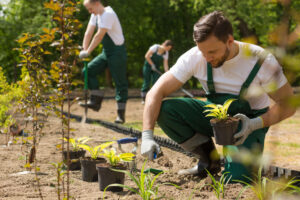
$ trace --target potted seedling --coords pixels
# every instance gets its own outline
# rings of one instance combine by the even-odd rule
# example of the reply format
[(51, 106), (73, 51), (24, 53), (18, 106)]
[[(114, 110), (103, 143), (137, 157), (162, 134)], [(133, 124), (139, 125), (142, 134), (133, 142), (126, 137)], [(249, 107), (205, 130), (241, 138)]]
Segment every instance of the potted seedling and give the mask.
[(100, 157), (101, 156), (100, 153), (103, 152), (104, 149), (110, 146), (116, 142), (108, 142), (104, 143), (95, 147), (92, 147), (88, 145), (84, 144), (79, 145), (79, 147), (89, 152), (90, 153), (90, 157), (86, 157), (80, 158), (81, 167), (82, 171), (82, 180), (85, 181), (89, 182), (93, 182), (98, 180), (98, 177), (96, 168), (96, 164), (100, 163), (104, 163), (106, 162), (105, 159)]
[[(125, 153), (117, 154), (115, 149), (111, 148), (110, 150), (104, 150), (104, 154), (101, 154), (101, 156), (105, 157), (108, 162), (106, 163), (101, 163), (96, 165), (96, 167), (98, 171), (98, 179), (100, 191), (104, 191), (107, 186), (111, 184), (124, 184), (124, 182), (125, 174), (111, 169), (124, 170), (126, 169), (126, 166), (122, 163), (120, 162), (130, 162), (134, 160), (135, 155), (131, 153)], [(107, 189), (107, 190), (115, 192), (123, 191), (123, 187), (116, 186), (112, 186)]]
[(204, 107), (210, 108), (204, 111), (210, 113), (205, 116), (208, 117), (212, 117), (211, 121), (210, 119), (210, 124), (212, 125), (214, 136), (217, 144), (222, 145), (230, 145), (234, 144), (234, 140), (233, 136), (236, 132), (238, 127), (239, 121), (239, 120), (240, 119), (229, 116), (227, 112), (229, 107), (233, 101), (237, 100), (235, 99), (227, 99), (229, 100), (225, 101), (223, 105), (217, 104), (209, 104)]
[[(81, 169), (80, 160), (79, 160), (80, 158), (85, 156), (86, 151), (79, 147), (79, 145), (83, 145), (84, 144), (91, 139), (87, 137), (75, 138), (71, 138), (67, 139), (66, 137), (62, 139), (66, 140), (65, 141), (70, 143), (72, 147), (72, 148), (69, 152), (70, 158), (69, 169), (72, 170), (79, 170)], [(63, 158), (65, 162), (67, 159), (67, 151), (63, 151)]]

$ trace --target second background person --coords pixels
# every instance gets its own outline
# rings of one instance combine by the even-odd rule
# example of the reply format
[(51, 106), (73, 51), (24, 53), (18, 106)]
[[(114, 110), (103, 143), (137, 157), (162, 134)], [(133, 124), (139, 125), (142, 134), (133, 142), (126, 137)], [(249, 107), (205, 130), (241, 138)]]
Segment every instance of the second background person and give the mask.
[(159, 67), (163, 64), (165, 72), (169, 70), (168, 62), (169, 52), (172, 48), (173, 44), (171, 40), (165, 40), (161, 45), (159, 44), (155, 44), (151, 46), (145, 55), (145, 63), (143, 67), (143, 78), (144, 78), (142, 87), (141, 91), (142, 103), (143, 105), (145, 100), (146, 95), (149, 90), (151, 85), (152, 85), (157, 81), (161, 74)]

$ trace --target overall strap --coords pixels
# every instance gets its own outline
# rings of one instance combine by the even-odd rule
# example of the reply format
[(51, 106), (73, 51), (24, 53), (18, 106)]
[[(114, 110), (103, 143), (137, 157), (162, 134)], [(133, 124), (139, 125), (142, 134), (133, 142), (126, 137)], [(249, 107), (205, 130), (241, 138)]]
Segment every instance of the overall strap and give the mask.
[(207, 62), (207, 83), (208, 89), (210, 94), (212, 94), (216, 93), (215, 90), (213, 79), (213, 76), (211, 64)]
[(267, 55), (265, 51), (264, 53), (256, 55), (258, 56), (258, 60), (252, 70), (248, 76), (246, 80), (243, 84), (240, 91), (240, 96), (244, 94), (244, 93), (248, 88), (256, 76), (259, 70)]

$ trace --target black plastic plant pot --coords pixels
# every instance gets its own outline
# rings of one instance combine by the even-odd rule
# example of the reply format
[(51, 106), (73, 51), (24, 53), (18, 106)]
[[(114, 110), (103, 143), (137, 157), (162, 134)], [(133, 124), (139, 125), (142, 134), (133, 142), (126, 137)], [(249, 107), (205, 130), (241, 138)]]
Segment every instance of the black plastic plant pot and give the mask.
[(234, 137), (233, 137), (237, 130), (239, 122), (239, 119), (231, 117), (230, 117), (225, 120), (211, 119), (210, 122), (212, 126), (215, 139), (216, 143), (220, 145), (233, 145), (234, 143)]
[[(69, 152), (70, 156), (70, 159), (69, 170), (80, 170), (81, 168), (80, 160), (79, 160), (80, 158), (85, 156), (86, 151), (84, 150), (81, 150), (77, 151), (71, 151)], [(67, 151), (63, 151), (63, 157), (66, 162), (67, 159)]]
[(87, 158), (82, 158), (80, 159), (82, 174), (82, 180), (88, 182), (96, 182), (98, 179), (98, 174), (96, 168), (96, 164), (103, 163), (104, 163), (107, 161), (103, 158), (99, 158), (96, 160), (91, 159), (90, 157), (85, 157)]
[[(102, 164), (97, 164), (96, 166), (98, 173), (98, 179), (100, 191), (104, 191), (107, 186), (111, 184), (124, 184), (125, 176), (125, 174), (124, 173), (111, 170), (111, 169), (126, 170), (126, 167), (123, 165), (119, 165), (115, 167), (110, 166), (108, 163), (100, 163)], [(113, 186), (107, 188), (107, 191), (118, 192), (119, 192), (123, 191), (123, 187)]]

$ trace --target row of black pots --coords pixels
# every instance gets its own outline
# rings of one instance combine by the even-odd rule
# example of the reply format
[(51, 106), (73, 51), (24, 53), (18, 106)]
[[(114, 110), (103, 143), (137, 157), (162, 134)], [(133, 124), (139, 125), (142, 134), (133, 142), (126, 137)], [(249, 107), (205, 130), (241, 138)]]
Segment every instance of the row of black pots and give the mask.
[[(81, 168), (82, 174), (82, 180), (88, 182), (94, 182), (98, 181), (99, 185), (100, 191), (104, 191), (104, 190), (108, 185), (116, 183), (120, 184), (124, 184), (125, 175), (126, 174), (110, 170), (112, 167), (108, 164), (104, 158), (99, 158), (96, 160), (92, 159), (89, 157), (84, 157), (86, 151), (83, 150), (79, 151), (75, 151), (77, 152), (70, 151), (70, 162), (69, 169), (72, 170), (80, 170)], [(107, 191), (119, 192), (123, 190), (123, 188), (114, 186), (108, 188)], [(125, 170), (126, 168), (125, 166), (121, 165), (118, 166), (113, 168), (118, 169)], [(66, 160), (67, 156), (67, 152), (63, 151), (64, 160)]]

